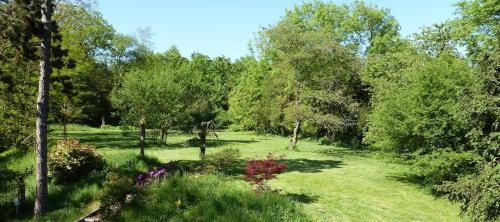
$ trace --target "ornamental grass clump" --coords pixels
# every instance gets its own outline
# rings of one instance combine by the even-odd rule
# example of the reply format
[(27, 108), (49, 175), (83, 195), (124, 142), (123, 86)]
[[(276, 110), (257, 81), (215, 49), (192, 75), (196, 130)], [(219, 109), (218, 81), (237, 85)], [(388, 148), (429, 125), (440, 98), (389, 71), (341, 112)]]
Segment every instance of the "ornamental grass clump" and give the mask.
[(58, 182), (68, 183), (72, 181), (75, 181), (87, 175), (93, 171), (99, 171), (103, 169), (105, 165), (105, 161), (102, 156), (97, 153), (95, 147), (85, 144), (80, 143), (78, 140), (71, 139), (67, 140), (62, 140), (58, 141), (57, 145), (50, 150), (48, 157), (48, 167), (50, 175)]

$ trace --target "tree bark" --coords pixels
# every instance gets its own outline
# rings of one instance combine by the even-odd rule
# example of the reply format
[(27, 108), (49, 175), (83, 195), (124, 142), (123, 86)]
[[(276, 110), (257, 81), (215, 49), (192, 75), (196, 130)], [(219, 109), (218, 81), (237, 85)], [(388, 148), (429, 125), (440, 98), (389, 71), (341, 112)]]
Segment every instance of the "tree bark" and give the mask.
[(204, 159), (206, 148), (206, 140), (207, 130), (205, 129), (201, 129), (199, 133), (200, 151), (200, 155), (202, 159)]
[(298, 136), (300, 132), (300, 128), (301, 122), (300, 120), (297, 120), (295, 124), (295, 126), (293, 132), (293, 137), (291, 143), (291, 144), (293, 147), (297, 145), (298, 141)]
[(141, 123), (140, 126), (140, 153), (142, 158), (144, 158), (145, 139), (146, 134), (145, 123)]
[(101, 128), (102, 130), (105, 126), (105, 120), (104, 116), (102, 116), (101, 121)]
[(162, 127), (160, 131), (161, 142), (166, 143), (167, 135), (168, 133), (167, 132), (168, 130), (166, 128)]
[(18, 195), (17, 197), (20, 203), (23, 204), (25, 201), (26, 194), (25, 177), (24, 175), (18, 177), (17, 185), (18, 187)]
[(52, 13), (52, 4), (51, 0), (46, 0), (42, 3), (41, 12), (41, 21), (43, 25), (41, 47), (40, 72), (38, 92), (37, 102), (36, 125), (36, 193), (34, 211), (35, 218), (42, 215), (47, 211), (48, 205), (48, 199), (47, 156), (47, 129), (48, 119), (49, 97), (50, 66), (51, 52), (51, 41), (52, 23), (51, 19)]

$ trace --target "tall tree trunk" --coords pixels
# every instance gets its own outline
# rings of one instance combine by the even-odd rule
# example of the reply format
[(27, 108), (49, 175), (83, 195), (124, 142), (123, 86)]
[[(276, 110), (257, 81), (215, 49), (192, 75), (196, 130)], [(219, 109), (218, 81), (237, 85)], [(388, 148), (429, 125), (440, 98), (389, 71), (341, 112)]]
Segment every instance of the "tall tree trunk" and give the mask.
[(291, 144), (293, 147), (297, 145), (298, 141), (298, 136), (300, 132), (300, 128), (301, 122), (300, 120), (296, 120), (295, 125), (293, 132), (293, 137), (291, 143)]
[(145, 123), (143, 122), (141, 122), (140, 127), (140, 153), (142, 158), (144, 158), (145, 139), (146, 134)]
[(48, 207), (47, 197), (48, 199), (47, 156), (47, 132), (49, 100), (50, 63), (51, 53), (51, 38), (52, 26), (51, 22), (52, 8), (52, 4), (51, 0), (45, 0), (42, 4), (41, 15), (42, 15), (41, 19), (43, 26), (41, 46), (40, 72), (37, 102), (36, 129), (36, 194), (34, 212), (35, 217), (39, 217), (45, 213)]
[(201, 129), (199, 133), (200, 151), (200, 155), (202, 160), (204, 159), (206, 147), (206, 140), (207, 130), (205, 129)]

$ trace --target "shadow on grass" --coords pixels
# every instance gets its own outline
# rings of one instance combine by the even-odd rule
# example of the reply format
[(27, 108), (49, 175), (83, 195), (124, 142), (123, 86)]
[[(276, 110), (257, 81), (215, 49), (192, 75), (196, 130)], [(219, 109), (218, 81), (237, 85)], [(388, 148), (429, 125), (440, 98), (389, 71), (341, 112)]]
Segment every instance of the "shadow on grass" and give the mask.
[(373, 154), (373, 152), (367, 149), (363, 149), (345, 148), (328, 148), (320, 151), (318, 152), (324, 154), (327, 156), (343, 158), (344, 157), (368, 157)]
[(408, 184), (415, 186), (420, 189), (421, 189), (435, 197), (441, 197), (447, 194), (447, 193), (438, 189), (436, 189), (438, 185), (436, 183), (435, 185), (431, 184), (425, 182), (424, 177), (417, 175), (413, 173), (404, 173), (400, 174), (396, 174), (387, 176), (389, 179)]
[[(105, 173), (99, 172), (101, 173), (94, 173), (71, 184), (60, 184), (50, 183), (49, 186), (47, 217), (51, 217), (50, 213), (64, 209), (71, 210), (76, 212), (97, 199), (97, 195), (95, 193), (94, 186), (97, 186), (97, 190), (101, 187), (105, 177)], [(29, 196), (19, 209), (19, 215), (18, 219), (25, 220), (29, 220), (33, 218), (34, 196)], [(42, 217), (41, 221), (46, 221)]]
[[(133, 149), (139, 147), (139, 141), (137, 136), (128, 134), (124, 134), (118, 131), (114, 132), (105, 131), (107, 132), (68, 132), (68, 138), (74, 138), (80, 140), (80, 142), (96, 146), (97, 149), (106, 147), (120, 149)], [(147, 137), (146, 142), (145, 148), (171, 149), (194, 148), (199, 147), (195, 145), (191, 146), (185, 146), (185, 141), (178, 142), (174, 143), (165, 143), (158, 140), (153, 137)], [(224, 139), (207, 139), (207, 146), (217, 148), (217, 147), (226, 146), (233, 144), (245, 144), (257, 142), (259, 141), (252, 139), (244, 140)], [(51, 144), (56, 144), (57, 139), (51, 141)]]
[[(251, 143), (258, 142), (257, 140), (245, 140), (215, 139), (207, 139), (207, 147), (214, 148), (231, 145), (242, 144), (247, 144)], [(158, 141), (157, 142), (153, 140), (147, 143), (152, 144), (159, 148), (175, 149), (186, 148), (199, 148), (199, 145), (195, 144), (193, 144), (186, 146), (186, 141), (177, 142), (175, 143), (171, 143), (167, 142), (166, 144)]]
[(293, 193), (285, 193), (287, 194), (283, 194), (283, 196), (288, 197), (288, 198), (298, 202), (307, 204), (312, 203), (317, 201), (319, 197), (318, 195), (308, 195), (303, 193), (299, 194)]
[(301, 158), (297, 159), (287, 159), (282, 161), (287, 164), (288, 167), (287, 167), (286, 171), (290, 172), (291, 171), (296, 171), (301, 172), (312, 173), (321, 172), (321, 170), (326, 169), (338, 168), (342, 165), (342, 161), (336, 160), (313, 160)]
[[(324, 169), (340, 168), (343, 164), (342, 165), (342, 161), (334, 160), (313, 160), (301, 158), (297, 159), (288, 159), (277, 161), (287, 164), (287, 168), (284, 172), (292, 172), (294, 171), (306, 173), (315, 173), (320, 172)], [(240, 176), (245, 174), (245, 167), (248, 160), (237, 160), (223, 169), (222, 173), (228, 176)]]
[(387, 177), (392, 180), (409, 184), (415, 185), (419, 187), (420, 188), (428, 188), (428, 184), (425, 183), (423, 178), (420, 176), (413, 173), (402, 173), (400, 174), (396, 174), (388, 175)]

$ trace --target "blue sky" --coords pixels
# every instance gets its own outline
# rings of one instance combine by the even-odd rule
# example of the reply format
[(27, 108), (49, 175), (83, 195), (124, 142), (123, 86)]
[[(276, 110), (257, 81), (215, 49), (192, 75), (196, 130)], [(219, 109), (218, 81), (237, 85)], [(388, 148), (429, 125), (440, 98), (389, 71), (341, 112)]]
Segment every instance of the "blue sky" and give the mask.
[[(248, 44), (260, 27), (276, 23), (284, 13), (286, 9), (291, 9), (294, 5), (301, 4), (304, 0), (168, 0), (145, 0), (141, 1), (123, 0), (98, 0), (97, 5), (106, 20), (111, 23), (118, 32), (129, 34), (135, 34), (138, 28), (150, 27), (152, 32), (153, 50), (160, 52), (166, 50), (175, 44), (184, 56), (188, 56), (194, 51), (206, 54), (212, 57), (222, 55), (234, 59), (249, 54)], [(382, 8), (388, 8), (393, 16), (399, 21), (401, 28), (401, 33), (405, 36), (418, 31), (421, 27), (430, 25), (453, 18), (455, 9), (452, 5), (458, 0), (364, 0), (367, 2), (375, 4)], [(333, 0), (337, 4), (348, 3), (348, 0)]]

